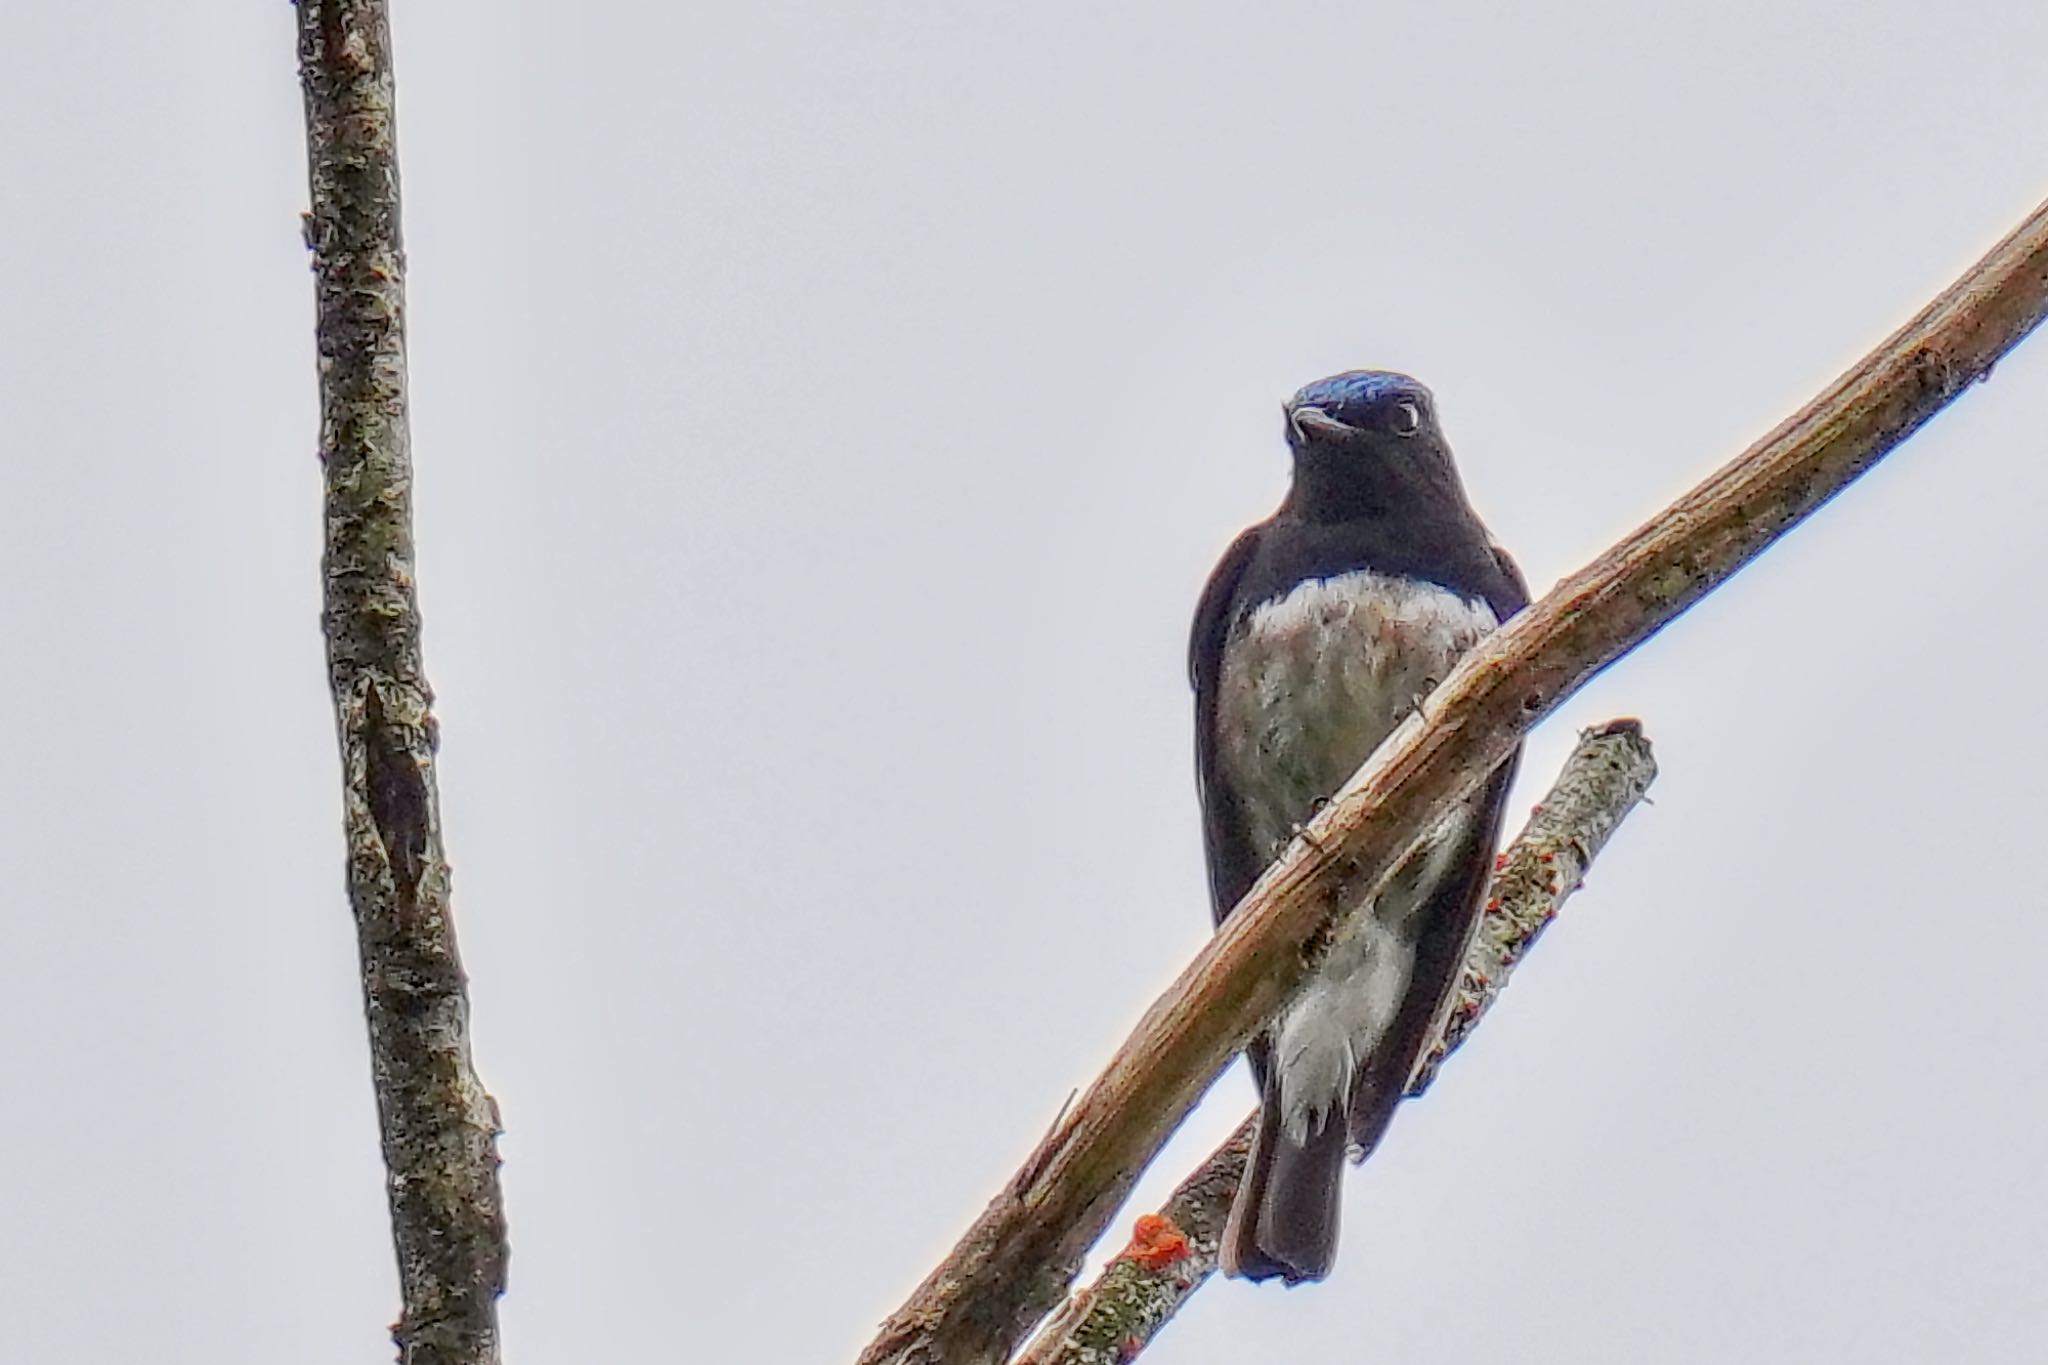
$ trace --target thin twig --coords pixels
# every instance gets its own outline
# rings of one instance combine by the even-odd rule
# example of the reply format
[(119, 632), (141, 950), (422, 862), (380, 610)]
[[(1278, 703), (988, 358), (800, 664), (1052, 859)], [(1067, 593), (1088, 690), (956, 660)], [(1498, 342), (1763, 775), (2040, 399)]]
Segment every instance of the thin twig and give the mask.
[(325, 495), (324, 630), (342, 761), (348, 891), (355, 921), (403, 1310), (393, 1333), (405, 1365), (493, 1365), (500, 1359), (495, 1301), (503, 1288), (508, 1254), (496, 1156), (497, 1110), (471, 1067), (466, 983), (456, 950), (434, 772), (435, 724), (420, 652), (420, 623), (414, 586), (399, 204), (389, 20), (381, 0), (299, 0), (298, 53), (306, 114), (311, 204), (304, 226), (315, 273)]
[(1336, 906), (1370, 894), (1449, 807), (1483, 782), (1527, 730), (1598, 673), (1664, 627), (1857, 478), (1979, 378), (2048, 312), (2048, 205), (2044, 205), (1930, 305), (1812, 402), (1676, 503), (1482, 642), (1316, 817), (1143, 1019), (1058, 1129), (1024, 1164), (1031, 1177), (1009, 1181), (861, 1355), (862, 1365), (996, 1365), (1065, 1293), (1084, 1256), (1160, 1146), (1227, 1062), (1305, 980)]
[[(1465, 964), (1456, 1000), (1442, 1035), (1420, 1064), (1407, 1092), (1412, 1099), (1426, 1091), (1443, 1059), (1458, 1048), (1501, 995), (1511, 971), (1579, 886), (1593, 858), (1645, 793), (1657, 774), (1649, 743), (1634, 720), (1620, 720), (1586, 731), (1527, 825), (1497, 862), (1484, 917)], [(1013, 1365), (1122, 1365), (1134, 1358), (1217, 1268), (1221, 1234), (1242, 1175), (1256, 1121), (1254, 1113), (1178, 1187), (1158, 1214), (1140, 1218), (1130, 1246), (1089, 1286), (1073, 1295), (1018, 1356)]]

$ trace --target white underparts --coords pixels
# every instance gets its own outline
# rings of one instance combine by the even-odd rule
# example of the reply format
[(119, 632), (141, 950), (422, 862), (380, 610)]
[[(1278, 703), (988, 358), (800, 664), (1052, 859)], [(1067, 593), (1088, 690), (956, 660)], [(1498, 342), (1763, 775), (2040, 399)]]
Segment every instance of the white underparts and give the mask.
[[(1231, 784), (1256, 847), (1270, 860), (1468, 650), (1498, 623), (1488, 605), (1432, 584), (1361, 571), (1306, 582), (1255, 609), (1234, 629), (1225, 649), (1216, 716), (1219, 766)], [(1442, 864), (1471, 813), (1458, 809), (1435, 832), (1424, 852), (1401, 870), (1376, 902), (1349, 907), (1319, 972), (1277, 1020), (1272, 1033), (1283, 1129), (1297, 1143), (1343, 1114), (1356, 1072), (1391, 1024), (1406, 993), (1414, 961), (1416, 914), (1446, 869)]]

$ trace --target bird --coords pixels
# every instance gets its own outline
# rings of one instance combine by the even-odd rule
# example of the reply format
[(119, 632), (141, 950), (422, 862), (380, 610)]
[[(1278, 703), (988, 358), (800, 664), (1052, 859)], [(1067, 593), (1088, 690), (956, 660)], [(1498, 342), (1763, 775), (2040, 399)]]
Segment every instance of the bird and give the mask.
[[(1234, 539), (1205, 585), (1192, 625), (1188, 663), (1195, 696), (1197, 774), (1214, 919), (1220, 925), (1271, 862), (1469, 648), (1528, 603), (1525, 579), (1470, 506), (1427, 387), (1401, 372), (1355, 369), (1304, 386), (1282, 407), (1292, 482), (1278, 510)], [(1379, 1141), (1444, 1011), (1477, 923), (1519, 748), (1441, 821), (1375, 897), (1341, 907), (1330, 949), (1297, 995), (1246, 1049), (1261, 1101), (1253, 1147), (1222, 1238), (1221, 1262), (1230, 1275), (1295, 1284), (1327, 1278), (1336, 1253), (1343, 1160), (1363, 1161)]]

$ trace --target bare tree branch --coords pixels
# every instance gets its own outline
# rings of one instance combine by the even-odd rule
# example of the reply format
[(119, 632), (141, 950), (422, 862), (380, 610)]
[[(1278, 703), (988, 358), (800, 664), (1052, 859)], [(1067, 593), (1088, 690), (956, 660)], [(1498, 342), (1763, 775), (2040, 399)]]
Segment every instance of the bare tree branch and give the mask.
[[(1497, 862), (1482, 922), (1462, 972), (1456, 1000), (1443, 1033), (1421, 1062), (1407, 1092), (1411, 1098), (1424, 1093), (1445, 1057), (1456, 1050), (1498, 998), (1516, 964), (1582, 883), (1585, 872), (1619, 824), (1643, 797), (1658, 771), (1649, 744), (1635, 720), (1620, 720), (1586, 731), (1527, 825)], [(1072, 1296), (1018, 1357), (1014, 1365), (1120, 1365), (1133, 1359), (1216, 1269), (1222, 1231), (1244, 1170), (1256, 1121), (1255, 1113), (1178, 1187), (1158, 1214), (1140, 1217), (1131, 1243), (1091, 1285)]]
[(1442, 813), (1485, 779), (1523, 733), (1596, 674), (1665, 626), (1853, 481), (1992, 367), (2048, 311), (2048, 205), (2043, 205), (1935, 301), (1814, 400), (1728, 465), (1476, 647), (1310, 824), (1143, 1019), (1103, 1072), (862, 1354), (863, 1365), (994, 1365), (1057, 1302), (1139, 1173), (1236, 1050), (1286, 1001), (1313, 968), (1337, 906), (1370, 893)]
[(496, 1300), (503, 1288), (508, 1254), (498, 1175), (496, 1106), (471, 1067), (466, 981), (457, 955), (434, 775), (435, 725), (420, 653), (420, 624), (413, 579), (411, 484), (403, 322), (403, 275), (389, 21), (381, 0), (299, 0), (298, 54), (305, 101), (311, 198), (305, 225), (315, 273), (325, 486), (324, 629), (342, 760), (348, 889), (354, 913), (403, 1309), (393, 1333), (405, 1365), (495, 1365), (499, 1358)]

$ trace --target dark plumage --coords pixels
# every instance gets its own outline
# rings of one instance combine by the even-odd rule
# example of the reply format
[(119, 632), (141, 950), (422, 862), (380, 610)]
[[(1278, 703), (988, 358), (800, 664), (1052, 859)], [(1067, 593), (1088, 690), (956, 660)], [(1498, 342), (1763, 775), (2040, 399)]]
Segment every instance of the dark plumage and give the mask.
[[(1528, 601), (1519, 571), (1492, 541), (1465, 497), (1426, 388), (1402, 374), (1357, 370), (1304, 387), (1285, 407), (1293, 486), (1274, 516), (1238, 536), (1212, 575), (1196, 612), (1189, 657), (1196, 698), (1197, 761), (1214, 910), (1220, 923), (1292, 836), (1474, 642)], [(1325, 1277), (1334, 1259), (1343, 1155), (1362, 1160), (1379, 1140), (1448, 996), (1476, 921), (1514, 759), (1451, 816), (1374, 903), (1352, 907), (1313, 979), (1248, 1051), (1263, 1103), (1257, 1142), (1224, 1239), (1223, 1262), (1231, 1274), (1298, 1281)]]

